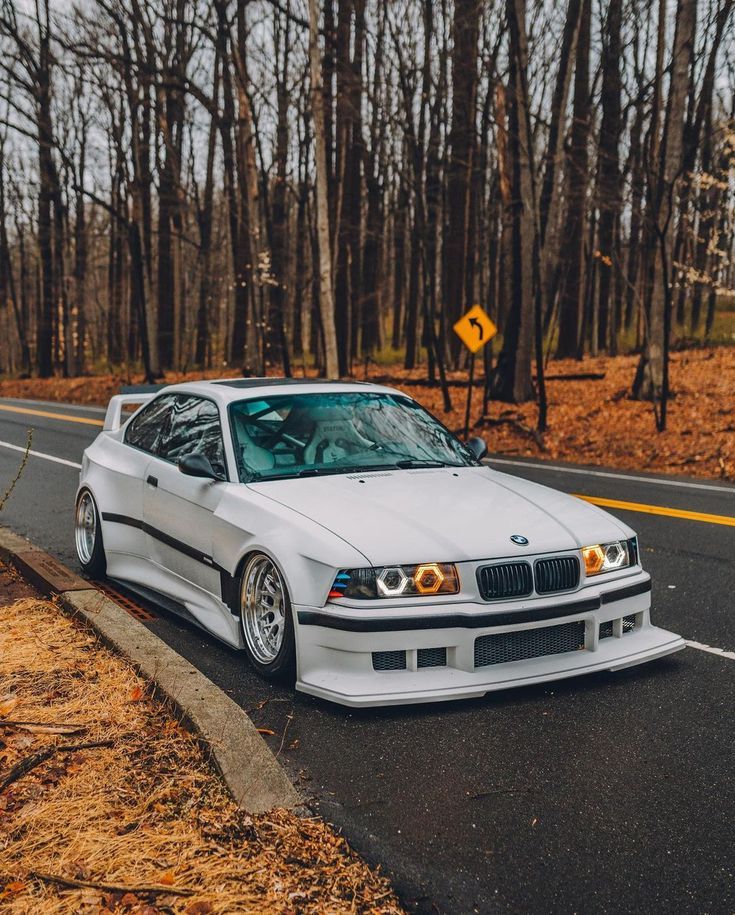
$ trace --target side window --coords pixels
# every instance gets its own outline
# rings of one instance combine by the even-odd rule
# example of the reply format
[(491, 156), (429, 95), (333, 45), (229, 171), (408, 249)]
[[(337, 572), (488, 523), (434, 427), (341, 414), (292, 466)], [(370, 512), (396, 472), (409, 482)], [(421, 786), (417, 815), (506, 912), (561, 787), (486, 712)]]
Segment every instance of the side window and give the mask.
[(176, 395), (170, 426), (158, 452), (161, 458), (176, 463), (184, 456), (194, 453), (200, 453), (207, 457), (216, 472), (225, 479), (226, 473), (223, 440), (218, 410), (215, 404), (208, 400), (189, 395)]
[(165, 395), (155, 399), (149, 404), (128, 423), (124, 437), (125, 443), (152, 454), (158, 454), (158, 447), (162, 437), (166, 434), (169, 425), (175, 399), (173, 395)]

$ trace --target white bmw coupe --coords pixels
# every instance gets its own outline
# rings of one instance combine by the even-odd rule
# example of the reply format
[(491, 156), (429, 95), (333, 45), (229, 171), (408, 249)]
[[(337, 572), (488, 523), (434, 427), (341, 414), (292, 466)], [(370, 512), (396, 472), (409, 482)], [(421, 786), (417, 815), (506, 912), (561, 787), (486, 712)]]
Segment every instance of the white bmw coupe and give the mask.
[[(84, 453), (75, 513), (75, 544), (82, 569), (94, 579), (106, 575), (194, 622), (231, 646), (243, 649), (253, 667), (266, 678), (294, 678), (299, 690), (353, 707), (477, 697), (493, 690), (639, 664), (684, 648), (683, 639), (650, 623), (650, 577), (642, 568), (635, 532), (604, 511), (571, 496), (496, 471), (481, 462), (487, 448), (479, 438), (464, 445), (408, 395), (372, 384), (269, 379), (235, 379), (171, 385), (149, 394), (124, 394), (111, 399), (103, 431)], [(143, 403), (126, 422), (121, 421), (124, 404)]]

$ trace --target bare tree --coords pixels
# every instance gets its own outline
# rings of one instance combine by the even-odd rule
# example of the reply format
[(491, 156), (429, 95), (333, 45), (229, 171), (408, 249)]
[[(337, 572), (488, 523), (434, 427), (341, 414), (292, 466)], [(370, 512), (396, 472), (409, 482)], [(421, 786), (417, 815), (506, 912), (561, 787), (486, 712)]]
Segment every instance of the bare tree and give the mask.
[(309, 0), (309, 48), (311, 83), (311, 107), (314, 127), (316, 174), (316, 214), (319, 264), (319, 303), (325, 358), (325, 374), (327, 378), (337, 378), (339, 374), (338, 354), (334, 313), (328, 197), (328, 180), (324, 112), (324, 96), (321, 60), (318, 43), (318, 17), (317, 0)]

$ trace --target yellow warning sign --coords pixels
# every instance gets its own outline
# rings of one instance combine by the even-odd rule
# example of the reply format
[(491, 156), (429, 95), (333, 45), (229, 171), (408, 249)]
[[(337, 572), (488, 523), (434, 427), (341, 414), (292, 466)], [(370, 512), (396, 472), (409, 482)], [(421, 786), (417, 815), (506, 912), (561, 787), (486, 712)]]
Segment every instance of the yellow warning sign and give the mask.
[(497, 328), (482, 307), (475, 304), (453, 325), (453, 329), (472, 354), (477, 353), (497, 332)]

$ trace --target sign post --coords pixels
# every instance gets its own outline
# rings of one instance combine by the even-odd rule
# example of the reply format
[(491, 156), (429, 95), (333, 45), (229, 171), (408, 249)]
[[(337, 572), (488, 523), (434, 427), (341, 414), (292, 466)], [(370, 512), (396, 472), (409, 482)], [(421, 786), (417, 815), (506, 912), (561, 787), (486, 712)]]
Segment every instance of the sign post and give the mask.
[(474, 304), (452, 327), (471, 354), (470, 361), (468, 391), (466, 406), (464, 439), (468, 439), (469, 431), (472, 392), (474, 381), (475, 355), (481, 349), (496, 335), (498, 329), (480, 305)]

